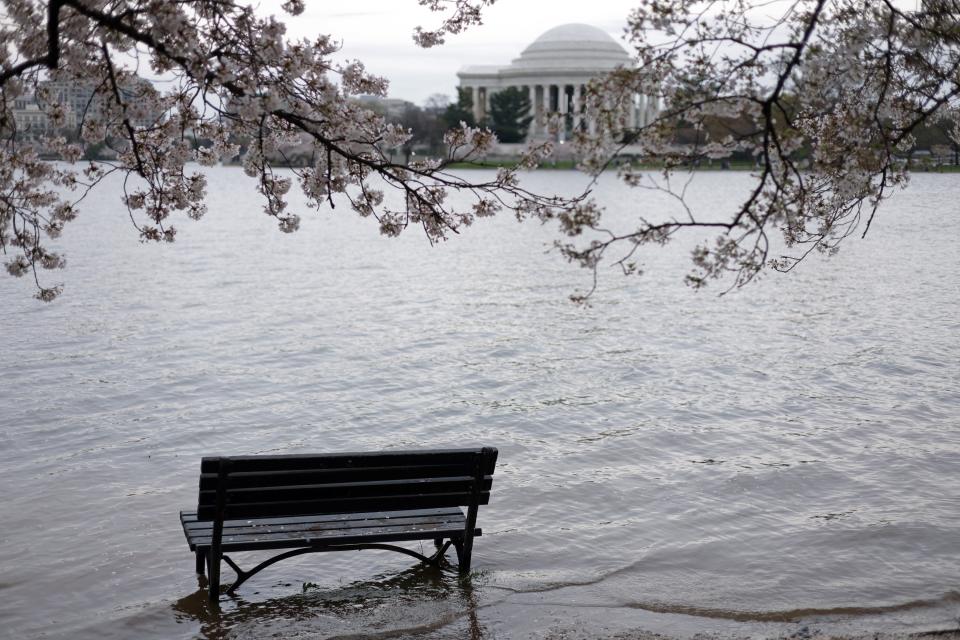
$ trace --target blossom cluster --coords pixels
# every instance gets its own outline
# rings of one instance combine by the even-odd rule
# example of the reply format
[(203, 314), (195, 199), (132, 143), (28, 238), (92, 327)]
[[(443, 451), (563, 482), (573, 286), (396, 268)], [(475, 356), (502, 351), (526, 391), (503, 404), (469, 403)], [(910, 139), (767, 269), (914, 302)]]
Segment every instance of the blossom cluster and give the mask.
[[(616, 263), (626, 267), (642, 244), (662, 244), (684, 229), (714, 232), (714, 239), (695, 248), (687, 281), (695, 288), (733, 273), (732, 287), (747, 283), (768, 267), (789, 271), (811, 252), (833, 254), (842, 240), (858, 229), (865, 234), (882, 200), (908, 180), (906, 153), (913, 145), (913, 133), (920, 127), (945, 119), (957, 134), (957, 106), (960, 94), (960, 41), (956, 36), (960, 22), (955, 3), (932, 1), (911, 12), (896, 3), (843, 0), (806, 0), (772, 5), (747, 1), (647, 0), (630, 13), (626, 33), (635, 53), (636, 64), (593, 81), (585, 97), (585, 117), (596, 124), (595, 132), (574, 135), (585, 169), (595, 173), (605, 170), (615, 154), (627, 147), (663, 172), (659, 177), (627, 164), (619, 169), (620, 177), (632, 186), (668, 192), (683, 204), (684, 217), (640, 219), (632, 229), (609, 229), (600, 225), (599, 216), (566, 216), (562, 230), (575, 237), (588, 228), (596, 232), (581, 242), (561, 243), (561, 250), (573, 261), (594, 269), (601, 256), (621, 246)], [(693, 210), (684, 202), (685, 181), (669, 181), (672, 174), (733, 157), (753, 164), (757, 182), (750, 194), (732, 209)], [(656, 96), (662, 108), (656, 118), (640, 128), (630, 127), (624, 116), (631, 95)]]
[[(361, 61), (334, 62), (338, 41), (331, 35), (291, 41), (282, 18), (262, 15), (236, 0), (123, 0), (0, 0), (0, 151), (0, 251), (6, 255), (6, 271), (13, 276), (33, 275), (40, 299), (53, 300), (61, 286), (42, 283), (38, 270), (63, 268), (65, 261), (46, 247), (82, 209), (83, 196), (110, 174), (125, 175), (122, 201), (143, 241), (175, 241), (178, 218), (198, 219), (206, 212), (206, 179), (201, 168), (238, 160), (247, 174), (255, 178), (265, 214), (275, 219), (281, 232), (293, 232), (299, 228), (302, 212), (289, 211), (290, 189), (299, 186), (311, 208), (335, 206), (342, 200), (361, 216), (375, 218), (383, 234), (394, 235), (415, 224), (434, 242), (502, 208), (553, 207), (555, 201), (520, 189), (513, 169), (477, 184), (446, 169), (452, 161), (481, 157), (496, 140), (488, 130), (462, 126), (449, 133), (450, 156), (407, 164), (395, 164), (389, 151), (409, 139), (411, 132), (386, 121), (355, 98), (362, 94), (386, 96), (387, 81), (368, 72)], [(423, 45), (480, 21), (472, 2), (420, 1), (424, 5), (452, 13)], [(35, 100), (49, 124), (45, 131), (27, 131), (16, 115), (18, 101)], [(76, 114), (51, 86), (85, 86), (90, 98)], [(276, 172), (291, 147), (313, 162), (294, 171), (294, 178)], [(305, 11), (303, 0), (288, 0), (281, 7), (293, 17)], [(143, 82), (133, 69), (163, 77), (162, 86)], [(448, 194), (460, 190), (473, 197), (454, 206)], [(384, 188), (402, 193), (401, 199), (385, 199)], [(96, 151), (110, 160), (82, 162)], [(39, 159), (51, 154), (67, 162), (54, 164)]]

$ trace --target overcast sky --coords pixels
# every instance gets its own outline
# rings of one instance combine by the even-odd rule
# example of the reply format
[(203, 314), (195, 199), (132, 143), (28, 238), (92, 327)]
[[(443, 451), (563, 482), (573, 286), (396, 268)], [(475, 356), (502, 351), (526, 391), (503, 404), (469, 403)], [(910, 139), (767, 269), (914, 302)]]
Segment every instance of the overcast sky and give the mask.
[(420, 104), (431, 94), (440, 93), (453, 97), (457, 83), (456, 73), (462, 66), (478, 64), (507, 64), (540, 35), (552, 27), (568, 23), (584, 23), (599, 27), (620, 41), (630, 8), (637, 5), (637, 0), (592, 0), (588, 2), (549, 2), (542, 0), (500, 0), (486, 11), (483, 25), (448, 38), (446, 45), (424, 50), (414, 45), (411, 35), (415, 27), (435, 28), (439, 23), (439, 14), (432, 14), (419, 6), (415, 0), (360, 0), (329, 2), (307, 2), (307, 11), (296, 19), (271, 9), (280, 1), (266, 0), (260, 9), (277, 13), (288, 24), (288, 36), (296, 38), (327, 34), (343, 41), (342, 53), (345, 57), (361, 59), (370, 71), (390, 80), (390, 97), (401, 98)]
[[(507, 64), (540, 35), (553, 27), (569, 23), (585, 23), (602, 29), (621, 42), (628, 12), (642, 0), (592, 0), (573, 2), (537, 0), (499, 0), (484, 12), (484, 25), (472, 27), (465, 33), (448, 37), (445, 45), (429, 49), (420, 49), (412, 41), (413, 30), (419, 24), (431, 30), (439, 25), (440, 17), (419, 6), (416, 0), (318, 0), (306, 3), (307, 11), (294, 19), (280, 10), (281, 0), (260, 0), (259, 12), (277, 14), (288, 24), (288, 37), (297, 38), (327, 34), (342, 41), (342, 57), (363, 60), (369, 71), (390, 80), (389, 96), (423, 104), (427, 97), (437, 93), (455, 96), (457, 83), (456, 72), (464, 66), (482, 64)], [(765, 0), (756, 2), (758, 12), (770, 16), (777, 15), (793, 2), (786, 0)], [(893, 0), (901, 8), (912, 9), (919, 5), (919, 0)]]

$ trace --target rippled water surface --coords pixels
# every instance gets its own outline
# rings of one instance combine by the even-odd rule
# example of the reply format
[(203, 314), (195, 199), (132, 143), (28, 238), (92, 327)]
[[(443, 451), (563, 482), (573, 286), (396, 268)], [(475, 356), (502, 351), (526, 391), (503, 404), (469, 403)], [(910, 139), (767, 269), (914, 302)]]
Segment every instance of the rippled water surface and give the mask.
[[(343, 209), (309, 213), (297, 235), (276, 232), (240, 171), (224, 167), (211, 173), (209, 217), (184, 224), (174, 246), (140, 246), (111, 188), (96, 192), (63, 240), (69, 260), (64, 298), (48, 306), (31, 300), (29, 283), (0, 277), (2, 341), (0, 408), (0, 634), (11, 638), (548, 637), (574, 628), (599, 635), (636, 627), (680, 635), (706, 631), (744, 635), (786, 635), (805, 626), (838, 633), (956, 628), (960, 611), (960, 411), (960, 177), (921, 175), (884, 207), (866, 240), (851, 239), (832, 260), (812, 259), (794, 274), (770, 277), (721, 298), (722, 286), (696, 294), (681, 283), (689, 261), (686, 243), (643, 254), (645, 276), (628, 280), (607, 269), (589, 309), (571, 305), (566, 296), (589, 284), (587, 275), (546, 250), (556, 230), (505, 218), (488, 220), (434, 248), (415, 229), (396, 241), (380, 238), (374, 224)], [(250, 582), (216, 614), (205, 605), (176, 513), (194, 503), (201, 455), (463, 446), (475, 443), (501, 449), (492, 502), (481, 513), (472, 580), (458, 582), (455, 572), (411, 566), (408, 557), (377, 552), (324, 554), (276, 565)], [(623, 188), (611, 178), (597, 189), (613, 224), (663, 209), (656, 196)], [(704, 173), (691, 186), (691, 199), (703, 206), (727, 208), (752, 184), (747, 174)], [(545, 171), (526, 178), (533, 188), (560, 191), (576, 188), (577, 174)]]

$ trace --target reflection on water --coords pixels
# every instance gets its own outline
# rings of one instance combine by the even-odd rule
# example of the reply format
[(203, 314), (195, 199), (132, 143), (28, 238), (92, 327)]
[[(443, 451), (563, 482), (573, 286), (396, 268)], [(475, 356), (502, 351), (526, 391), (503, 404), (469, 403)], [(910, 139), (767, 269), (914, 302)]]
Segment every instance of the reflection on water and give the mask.
[[(599, 292), (586, 309), (566, 300), (588, 277), (543, 248), (555, 237), (549, 228), (493, 218), (434, 248), (414, 232), (395, 240), (380, 238), (374, 225), (339, 211), (306, 215), (299, 234), (279, 234), (256, 202), (237, 199), (250, 186), (238, 168), (211, 170), (209, 217), (182, 230), (173, 246), (140, 246), (107, 190), (94, 195), (62, 243), (70, 260), (64, 297), (52, 306), (34, 303), (28, 283), (0, 277), (4, 356), (0, 361), (0, 597), (3, 631), (17, 638), (339, 637), (417, 633), (419, 638), (612, 636), (638, 627), (675, 635), (714, 632), (736, 636), (789, 636), (815, 621), (826, 634), (956, 629), (960, 526), (960, 267), (957, 256), (959, 184), (956, 176), (916, 175), (909, 190), (888, 202), (866, 240), (850, 242), (832, 261), (814, 260), (788, 276), (773, 276), (724, 297), (683, 287), (689, 245), (645, 252), (639, 280), (602, 272)], [(194, 564), (175, 514), (194, 505), (201, 455), (341, 451), (495, 445), (501, 453), (491, 503), (482, 509), (471, 585), (389, 554), (371, 552), (287, 560), (251, 580), (215, 614), (195, 592)], [(609, 226), (623, 228), (640, 213), (665, 211), (670, 205), (604, 180), (595, 195), (610, 205)], [(688, 194), (697, 206), (725, 207), (753, 183), (746, 174), (699, 174)], [(545, 171), (524, 178), (538, 190), (571, 190), (577, 174)]]
[[(309, 582), (302, 583), (300, 593), (247, 602), (241, 594), (224, 596), (219, 604), (210, 602), (206, 590), (206, 578), (198, 575), (198, 590), (176, 601), (172, 607), (178, 621), (199, 625), (199, 635), (206, 640), (245, 637), (264, 637), (271, 626), (281, 629), (288, 638), (302, 632), (317, 636), (372, 638), (405, 637), (439, 631), (464, 640), (480, 640), (487, 637), (480, 619), (473, 581), (482, 577), (460, 576), (455, 567), (438, 567), (421, 564), (395, 574), (333, 588), (324, 588)], [(294, 584), (284, 583), (293, 591)]]

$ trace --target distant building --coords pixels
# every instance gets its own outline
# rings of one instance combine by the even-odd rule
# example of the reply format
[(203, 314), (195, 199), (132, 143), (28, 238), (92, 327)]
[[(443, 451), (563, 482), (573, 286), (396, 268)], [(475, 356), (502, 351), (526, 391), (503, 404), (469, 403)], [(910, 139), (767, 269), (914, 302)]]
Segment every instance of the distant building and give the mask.
[(369, 108), (382, 114), (389, 120), (395, 121), (403, 117), (405, 111), (415, 106), (412, 102), (407, 101), (407, 100), (368, 95), (361, 95), (356, 99)]
[[(583, 121), (580, 114), (584, 87), (590, 80), (621, 67), (631, 67), (634, 63), (627, 51), (608, 34), (599, 28), (583, 24), (566, 24), (548, 30), (522, 51), (520, 55), (507, 66), (467, 66), (459, 72), (460, 87), (472, 93), (474, 117), (480, 122), (489, 112), (491, 95), (512, 86), (526, 91), (531, 104), (531, 114), (534, 118), (527, 136), (537, 138), (546, 136), (542, 118), (545, 113), (561, 113), (568, 119), (574, 129), (582, 127), (592, 128), (592, 123)], [(656, 98), (637, 95), (629, 106), (628, 126), (639, 127), (651, 121), (660, 110)], [(560, 139), (565, 138), (566, 132), (560, 131)]]
[(75, 115), (72, 110), (67, 109), (62, 126), (54, 127), (49, 117), (35, 101), (17, 99), (12, 110), (13, 117), (17, 127), (17, 136), (21, 139), (35, 139), (53, 134), (64, 128), (76, 128), (77, 122)]
[[(88, 81), (64, 80), (39, 82), (38, 92), (44, 92), (52, 102), (68, 105), (76, 116), (78, 124), (84, 117), (99, 115), (102, 111), (104, 102), (116, 100), (111, 92), (104, 96), (102, 88), (100, 95), (96, 93), (96, 84)], [(150, 81), (137, 77), (131, 78), (127, 77), (118, 82), (120, 95), (127, 107), (127, 115), (135, 126), (145, 126), (156, 121), (159, 114), (151, 112), (143, 106), (156, 95), (156, 90)], [(38, 97), (38, 103), (42, 103)]]
[[(15, 99), (13, 113), (19, 137), (30, 139), (64, 130), (76, 130), (86, 118), (96, 117), (102, 113), (104, 100), (112, 100), (113, 96), (97, 95), (95, 82), (68, 80), (47, 80), (38, 83), (37, 94), (31, 97), (23, 97)], [(127, 106), (127, 114), (134, 126), (146, 126), (156, 121), (161, 115), (150, 110), (147, 106), (156, 92), (151, 82), (142, 78), (133, 78), (122, 81), (119, 92)], [(54, 127), (45, 111), (48, 104), (59, 104), (65, 107), (64, 119), (62, 125)]]

